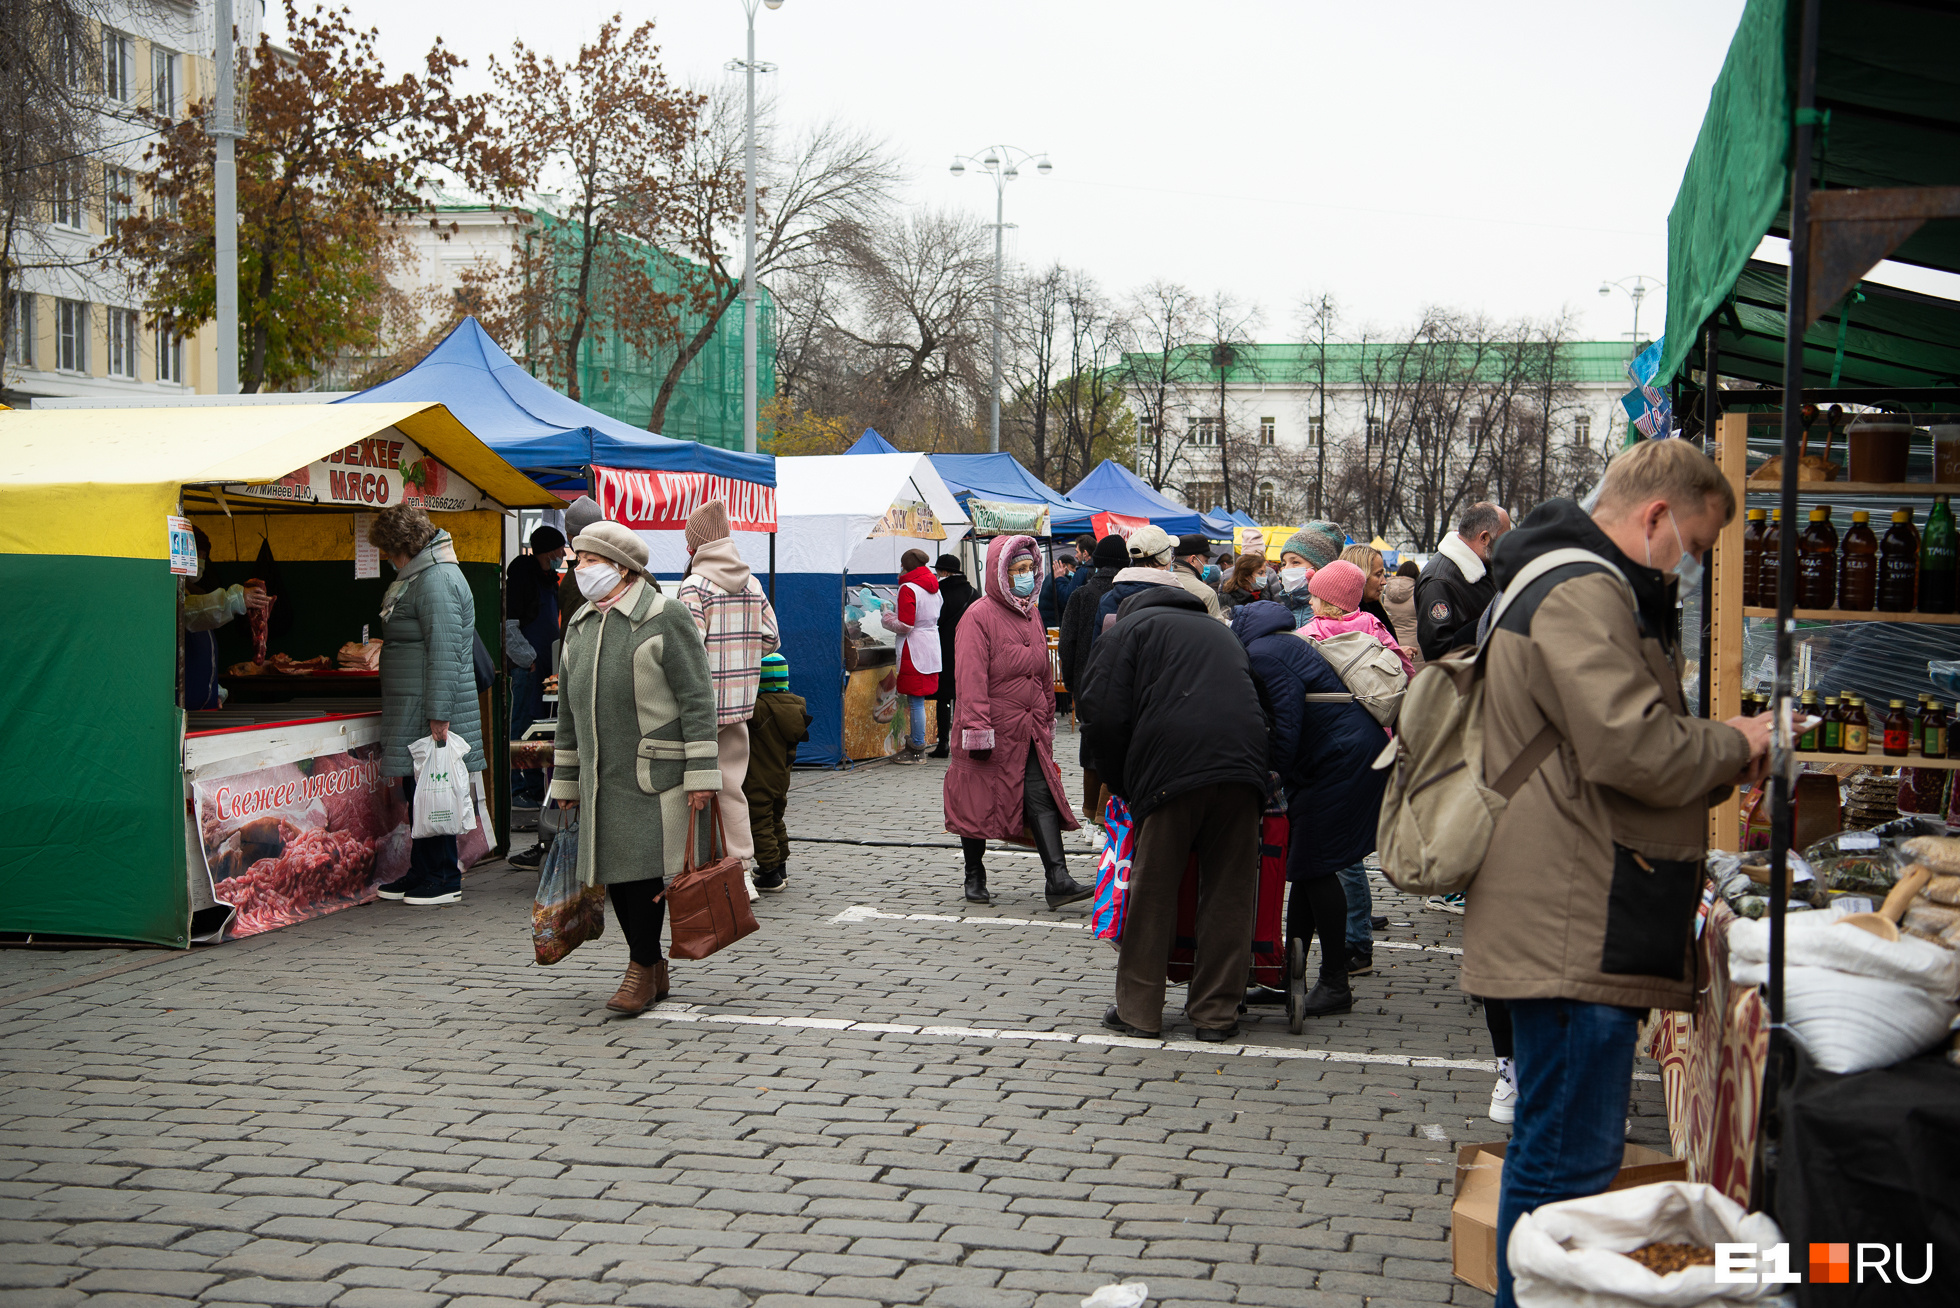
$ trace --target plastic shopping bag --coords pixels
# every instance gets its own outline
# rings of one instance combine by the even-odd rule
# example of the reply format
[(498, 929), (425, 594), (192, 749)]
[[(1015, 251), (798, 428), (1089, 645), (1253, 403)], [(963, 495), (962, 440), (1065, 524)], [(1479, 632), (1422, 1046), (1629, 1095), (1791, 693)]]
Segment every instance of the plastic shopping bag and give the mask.
[(601, 885), (584, 886), (580, 883), (577, 867), (578, 828), (575, 813), (570, 822), (557, 833), (543, 862), (532, 909), (534, 947), (537, 963), (548, 966), (562, 959), (578, 945), (603, 934), (606, 891)]
[(1135, 825), (1127, 803), (1112, 795), (1106, 807), (1104, 823), (1107, 836), (1102, 852), (1089, 917), (1094, 938), (1120, 943), (1130, 889), (1130, 873), (1135, 843)]
[(1708, 1248), (1720, 1243), (1746, 1244), (1765, 1250), (1785, 1242), (1777, 1223), (1765, 1214), (1749, 1212), (1710, 1185), (1685, 1182), (1659, 1182), (1541, 1206), (1517, 1219), (1507, 1249), (1519, 1308), (1681, 1308), (1775, 1299), (1781, 1287), (1775, 1284), (1718, 1282), (1714, 1266), (1703, 1265), (1661, 1275), (1622, 1255), (1656, 1242), (1688, 1243)]
[(408, 746), (416, 771), (410, 834), (412, 838), (461, 834), (476, 827), (475, 806), (468, 763), (470, 747), (456, 732), (450, 732), (442, 746), (426, 736)]

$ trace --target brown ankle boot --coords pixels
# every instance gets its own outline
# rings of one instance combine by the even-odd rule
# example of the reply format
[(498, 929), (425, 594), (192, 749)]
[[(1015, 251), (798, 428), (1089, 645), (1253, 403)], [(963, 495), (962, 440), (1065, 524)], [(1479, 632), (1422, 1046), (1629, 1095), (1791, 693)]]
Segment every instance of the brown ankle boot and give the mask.
[(668, 997), (670, 992), (668, 966), (667, 961), (663, 960), (652, 965), (653, 979), (653, 1002), (657, 1002)]
[(641, 1013), (654, 998), (656, 976), (655, 969), (632, 961), (628, 968), (618, 990), (606, 1005), (608, 1010), (630, 1015)]

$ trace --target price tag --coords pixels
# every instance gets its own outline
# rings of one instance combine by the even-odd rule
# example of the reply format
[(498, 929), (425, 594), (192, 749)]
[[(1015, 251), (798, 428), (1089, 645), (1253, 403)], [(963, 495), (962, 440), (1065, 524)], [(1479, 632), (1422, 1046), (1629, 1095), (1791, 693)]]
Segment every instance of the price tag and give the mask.
[(194, 530), (188, 518), (174, 515), (167, 515), (167, 530), (169, 541), (171, 574), (180, 576), (195, 577), (199, 569)]
[(1858, 896), (1842, 896), (1833, 901), (1832, 907), (1837, 908), (1847, 915), (1855, 913), (1868, 913), (1874, 911), (1874, 901), (1868, 897)]
[(377, 579), (380, 575), (380, 561), (379, 550), (369, 541), (369, 531), (375, 515), (367, 513), (354, 513), (355, 579)]
[(1869, 832), (1842, 833), (1837, 842), (1841, 851), (1874, 851), (1880, 847), (1880, 840), (1876, 833)]
[(1800, 883), (1815, 880), (1815, 875), (1811, 866), (1803, 856), (1793, 850), (1788, 853), (1789, 865), (1792, 871), (1792, 883)]

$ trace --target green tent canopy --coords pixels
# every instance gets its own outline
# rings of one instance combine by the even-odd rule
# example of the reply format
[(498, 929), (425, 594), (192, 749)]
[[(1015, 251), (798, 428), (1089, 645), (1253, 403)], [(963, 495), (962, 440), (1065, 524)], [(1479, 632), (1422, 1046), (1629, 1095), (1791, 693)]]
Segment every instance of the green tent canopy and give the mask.
[[(1791, 148), (1802, 0), (1749, 0), (1717, 81), (1669, 219), (1667, 345), (1658, 376), (1671, 380), (1685, 363), (1706, 321), (1737, 293), (1736, 315), (1749, 320), (1740, 284), (1764, 235), (1788, 235)], [(1947, 0), (1888, 3), (1871, 0), (1821, 0), (1815, 103), (1819, 114), (1812, 183), (1816, 189), (1960, 186), (1960, 5)], [(1924, 224), (1888, 257), (1947, 271), (1960, 271), (1960, 220), (1938, 218)], [(1865, 306), (1851, 310), (1854, 334)]]

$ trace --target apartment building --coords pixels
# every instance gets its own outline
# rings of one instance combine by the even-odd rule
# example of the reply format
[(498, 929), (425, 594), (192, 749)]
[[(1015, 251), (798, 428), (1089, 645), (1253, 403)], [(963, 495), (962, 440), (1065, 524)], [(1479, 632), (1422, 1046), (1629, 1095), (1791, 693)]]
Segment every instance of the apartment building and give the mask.
[(213, 392), (216, 378), (215, 332), (209, 326), (185, 337), (143, 309), (141, 289), (130, 287), (123, 264), (95, 253), (115, 223), (149, 201), (136, 180), (153, 129), (143, 116), (144, 110), (177, 119), (212, 87), (212, 8), (207, 0), (112, 0), (87, 50), (73, 52), (70, 74), (78, 86), (93, 85), (99, 106), (102, 148), (82, 159), (64, 161), (47, 206), (26, 234), (14, 292), (0, 309), (10, 316), (7, 356), (0, 364), (0, 403), (29, 408), (37, 397), (131, 398)]

